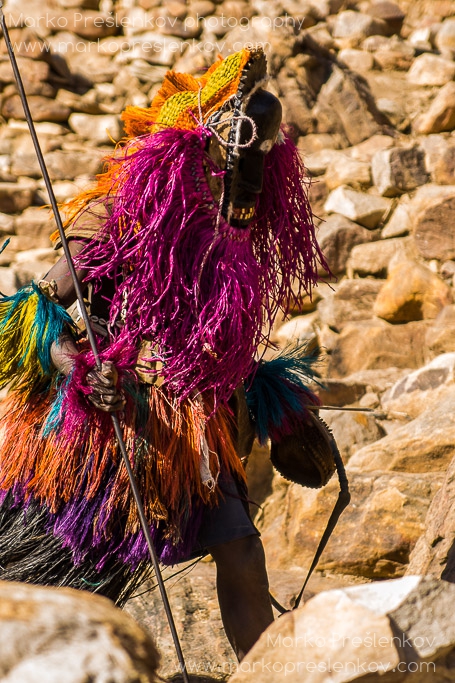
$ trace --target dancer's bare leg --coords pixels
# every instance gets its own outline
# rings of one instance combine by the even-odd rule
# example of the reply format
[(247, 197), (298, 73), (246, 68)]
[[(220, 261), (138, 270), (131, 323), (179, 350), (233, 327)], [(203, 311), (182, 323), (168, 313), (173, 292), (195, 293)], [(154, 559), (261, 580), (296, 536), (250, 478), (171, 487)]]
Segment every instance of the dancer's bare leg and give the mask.
[(274, 619), (269, 594), (269, 588), (263, 547), (259, 536), (251, 535), (241, 539), (213, 546), (208, 549), (215, 561), (217, 568), (217, 590), (222, 619), (227, 636), (240, 661)]

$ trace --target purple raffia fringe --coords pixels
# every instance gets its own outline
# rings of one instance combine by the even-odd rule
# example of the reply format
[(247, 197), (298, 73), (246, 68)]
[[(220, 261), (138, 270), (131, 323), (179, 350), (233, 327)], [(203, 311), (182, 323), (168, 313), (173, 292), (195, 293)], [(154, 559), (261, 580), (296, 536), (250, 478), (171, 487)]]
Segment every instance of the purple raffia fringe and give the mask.
[[(92, 501), (82, 497), (69, 502), (57, 513), (49, 514), (48, 531), (62, 540), (63, 547), (69, 548), (72, 552), (73, 561), (77, 565), (83, 562), (87, 555), (93, 553), (94, 548), (97, 552), (97, 570), (102, 571), (107, 561), (113, 556), (135, 569), (140, 562), (149, 559), (149, 552), (146, 540), (142, 530), (123, 536), (120, 532), (108, 537), (104, 534), (103, 523), (99, 518), (106, 506), (109, 495), (109, 490), (104, 493), (100, 491)], [(201, 522), (203, 509), (200, 505), (193, 507), (186, 520), (182, 520), (181, 539), (177, 541), (164, 535), (165, 528), (153, 523), (149, 528), (160, 561), (166, 565), (173, 565), (188, 558), (194, 549)]]
[[(87, 279), (98, 283), (103, 277), (113, 278), (117, 284), (110, 310), (112, 325), (121, 318), (124, 324), (119, 337), (130, 347), (145, 337), (154, 341), (164, 362), (164, 380), (181, 400), (196, 391), (213, 390), (216, 402), (226, 400), (250, 372), (259, 343), (265, 339), (279, 310), (287, 311), (291, 303), (318, 281), (317, 261), (326, 266), (316, 241), (311, 212), (303, 183), (304, 169), (295, 146), (288, 138), (267, 156), (264, 190), (258, 203), (256, 218), (248, 229), (233, 228), (221, 218), (217, 227), (218, 208), (210, 192), (205, 174), (207, 166), (213, 166), (205, 151), (207, 131), (166, 130), (132, 140), (117, 157), (111, 192), (106, 199), (108, 218), (97, 241), (92, 241), (76, 259), (78, 266), (88, 269)], [(76, 221), (83, 226), (83, 212)]]

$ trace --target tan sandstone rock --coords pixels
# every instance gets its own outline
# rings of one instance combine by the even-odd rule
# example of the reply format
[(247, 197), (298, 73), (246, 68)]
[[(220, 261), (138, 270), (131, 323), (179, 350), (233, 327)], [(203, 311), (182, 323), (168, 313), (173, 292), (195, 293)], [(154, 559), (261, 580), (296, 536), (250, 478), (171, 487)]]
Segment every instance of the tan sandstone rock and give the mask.
[(381, 233), (382, 240), (383, 239), (398, 237), (408, 234), (412, 228), (412, 223), (410, 205), (411, 201), (409, 195), (402, 195), (399, 199), (394, 209), (392, 214), (386, 224)]
[(431, 405), (415, 419), (402, 425), (372, 446), (367, 446), (361, 449), (351, 457), (348, 468), (352, 472), (405, 472), (414, 473), (445, 472), (455, 453), (455, 416), (453, 412), (455, 405), (455, 388), (452, 384), (444, 396), (444, 400), (435, 405)]
[[(419, 212), (414, 221), (414, 236), (416, 245), (421, 255), (427, 259), (434, 259), (447, 260), (455, 257), (455, 196), (448, 196), (446, 199), (441, 196), (427, 202), (427, 206)], [(440, 228), (444, 225), (444, 229)]]
[(321, 321), (336, 331), (340, 331), (349, 321), (364, 320), (372, 318), (374, 302), (382, 286), (382, 281), (364, 278), (351, 280), (347, 279), (342, 280), (336, 291), (319, 302), (318, 306), (318, 310)]
[(350, 10), (346, 10), (337, 15), (333, 26), (332, 33), (333, 37), (339, 39), (346, 41), (346, 45), (355, 45), (368, 36), (380, 34), (385, 34), (387, 30), (385, 23), (379, 18)]
[(6, 296), (10, 296), (14, 294), (17, 290), (17, 282), (16, 275), (9, 267), (0, 266), (0, 292)]
[(346, 377), (337, 379), (331, 378), (324, 378), (323, 386), (316, 389), (316, 392), (321, 399), (323, 404), (338, 406), (343, 406), (356, 403), (361, 400), (364, 395), (372, 392), (379, 396), (395, 385), (400, 379), (408, 374), (407, 369), (390, 367), (382, 370), (365, 370), (354, 373)]
[(315, 106), (313, 110), (313, 115), (317, 123), (317, 133), (337, 133), (343, 135), (350, 145), (356, 145), (369, 138), (380, 131), (379, 117), (370, 93), (364, 84), (360, 84), (357, 79), (346, 73), (338, 67), (333, 67), (331, 76), (321, 89)]
[(2, 236), (14, 233), (15, 229), (15, 224), (14, 219), (11, 215), (0, 213), (0, 233)]
[(12, 213), (21, 212), (32, 204), (35, 186), (33, 182), (26, 181), (22, 181), (17, 183), (8, 183), (0, 182), (0, 211), (7, 213)]
[(419, 369), (405, 375), (392, 386), (382, 397), (382, 408), (386, 411), (413, 419), (428, 409), (436, 409), (453, 395), (455, 352), (440, 354), (426, 365)]
[[(444, 476), (441, 472), (429, 472), (414, 474), (407, 472), (354, 472), (350, 465), (353, 455), (347, 465), (351, 502), (341, 516), (318, 565), (320, 570), (369, 578), (388, 578), (405, 573), (411, 551), (424, 530), (424, 522), (431, 500), (442, 484)], [(272, 493), (264, 503), (261, 516), (256, 520), (265, 546), (268, 567), (285, 569), (295, 566), (309, 568), (320, 539), (325, 529), (338, 495), (339, 485), (335, 475), (330, 483), (322, 490), (308, 490), (296, 484), (274, 481)], [(362, 448), (374, 450), (374, 444)]]
[[(330, 428), (344, 461), (347, 462), (351, 455), (361, 448), (382, 438), (385, 434), (380, 422), (376, 420), (374, 416), (368, 413), (328, 410), (323, 410), (320, 414), (324, 421)], [(376, 403), (378, 398), (375, 394), (368, 394), (376, 397)], [(364, 394), (364, 398), (369, 395)]]
[(408, 73), (408, 80), (415, 85), (428, 86), (442, 86), (455, 78), (455, 64), (449, 60), (439, 56), (428, 54), (423, 54), (415, 59)]
[(341, 378), (361, 370), (382, 369), (393, 367), (400, 368), (417, 368), (423, 365), (425, 361), (424, 341), (426, 333), (430, 325), (429, 321), (417, 321), (408, 323), (404, 325), (393, 325), (382, 320), (376, 319), (348, 323), (339, 334), (337, 344), (330, 354), (328, 371), (330, 376), (334, 378)]
[(53, 229), (53, 219), (48, 210), (37, 207), (29, 207), (18, 216), (15, 220), (16, 233), (21, 239), (22, 245), (22, 249), (27, 248), (23, 238), (33, 238), (35, 248), (50, 246), (49, 236)]
[[(191, 680), (200, 680), (197, 675), (201, 677), (201, 683), (207, 680), (224, 680), (227, 674), (235, 670), (236, 658), (225, 635), (221, 619), (215, 585), (215, 568), (212, 562), (203, 561), (197, 567), (184, 572), (173, 577), (183, 566), (163, 569), (170, 603)], [(133, 598), (128, 601), (124, 610), (152, 636), (161, 655), (160, 681), (167, 680), (181, 682), (179, 674), (179, 664), (159, 591), (154, 588), (155, 581), (151, 580), (146, 582)], [(284, 600), (286, 595), (280, 595)]]
[[(50, 84), (45, 82), (49, 79), (50, 69), (49, 64), (43, 61), (24, 58), (19, 57), (17, 61), (22, 78), (25, 91), (27, 95), (41, 95), (52, 98), (55, 94), (55, 90)], [(15, 79), (10, 62), (0, 62), (0, 81), (3, 86), (6, 84), (15, 83)]]
[[(88, 174), (92, 176), (101, 171), (102, 165), (102, 159), (106, 154), (106, 150), (98, 149), (87, 145), (73, 145), (66, 149), (56, 150), (46, 155), (46, 161), (51, 180), (60, 180), (71, 179)], [(32, 148), (27, 151), (22, 151), (15, 156), (12, 165), (12, 171), (18, 175), (26, 174), (33, 177), (40, 178), (40, 170), (36, 155)]]
[(372, 158), (376, 152), (386, 149), (393, 146), (394, 142), (393, 138), (387, 135), (376, 134), (362, 142), (347, 149), (345, 152), (355, 159), (366, 162), (371, 162)]
[(118, 116), (112, 115), (92, 116), (88, 114), (74, 112), (70, 116), (68, 122), (71, 128), (79, 135), (93, 142), (98, 145), (107, 144), (118, 141), (122, 136), (123, 130), (123, 126)]
[(438, 92), (429, 109), (414, 122), (414, 128), (416, 132), (425, 134), (438, 133), (445, 131), (452, 131), (455, 127), (455, 83), (451, 81), (445, 84), (442, 89)]
[(339, 51), (338, 57), (339, 61), (343, 62), (351, 70), (362, 73), (368, 71), (373, 68), (374, 64), (373, 55), (369, 53), (359, 49), (346, 48)]
[(424, 152), (416, 146), (408, 148), (402, 148), (396, 147), (386, 150), (377, 152), (373, 158), (372, 163), (372, 171), (373, 181), (382, 196), (392, 197), (399, 195), (405, 192), (411, 191), (424, 184), (428, 181), (428, 175), (425, 169), (424, 162)]
[(441, 354), (455, 351), (455, 304), (443, 308), (427, 332), (425, 342), (428, 356), (432, 358)]
[(93, 41), (115, 34), (117, 32), (117, 28), (111, 16), (107, 14), (89, 10), (82, 10), (79, 8), (75, 10), (70, 9), (62, 13), (61, 19), (65, 20), (65, 28), (68, 30), (85, 39)]
[(317, 339), (316, 330), (316, 326), (319, 320), (319, 316), (317, 312), (313, 312), (305, 315), (299, 315), (292, 318), (284, 323), (274, 332), (273, 339), (283, 346), (293, 342), (315, 344)]
[(447, 18), (442, 24), (436, 35), (435, 39), (435, 43), (441, 52), (446, 52), (449, 54), (455, 54), (455, 19), (451, 18)]
[(332, 214), (318, 227), (318, 241), (333, 274), (338, 275), (346, 270), (347, 262), (352, 249), (354, 246), (372, 241), (375, 237), (375, 233), (348, 219), (338, 214)]
[(341, 165), (347, 162), (349, 158), (344, 151), (335, 150), (335, 149), (328, 148), (312, 153), (305, 157), (305, 166), (312, 176), (318, 176), (324, 174), (332, 161)]
[(373, 54), (375, 65), (384, 71), (408, 71), (413, 61), (415, 54), (415, 50), (412, 45), (395, 36), (388, 38), (378, 35), (367, 38), (362, 44), (362, 49), (367, 50)]
[(371, 177), (370, 164), (350, 158), (345, 156), (345, 159), (333, 159), (328, 165), (326, 171), (325, 179), (328, 189), (332, 190), (342, 185), (350, 186), (356, 189), (365, 189), (371, 186)]
[(371, 6), (367, 9), (367, 13), (385, 22), (388, 30), (387, 35), (399, 34), (401, 30), (406, 15), (399, 6), (399, 5), (389, 0), (377, 0), (370, 5)]
[(455, 583), (455, 457), (449, 467), (442, 486), (432, 501), (425, 520), (425, 531), (419, 539), (411, 555), (407, 573), (413, 573), (428, 574)]
[[(39, 121), (61, 122), (67, 121), (70, 114), (70, 109), (64, 105), (52, 99), (38, 95), (31, 95), (28, 99), (29, 106), (34, 120)], [(2, 108), (2, 115), (8, 119), (12, 118), (14, 119), (25, 120), (25, 115), (19, 95), (13, 95), (4, 101)]]
[(425, 152), (425, 164), (433, 182), (442, 185), (452, 185), (455, 177), (455, 141), (453, 137), (449, 137), (436, 134), (432, 134), (420, 139), (420, 143)]
[(375, 229), (386, 214), (390, 207), (390, 200), (372, 195), (368, 195), (354, 190), (346, 186), (340, 186), (331, 192), (324, 206), (326, 213), (338, 213), (370, 229)]
[(395, 261), (410, 258), (415, 254), (415, 246), (412, 238), (406, 237), (395, 237), (397, 238), (386, 239), (358, 245), (352, 249), (347, 265), (347, 270), (349, 274), (358, 274), (362, 276), (369, 276), (383, 277)]
[(232, 683), (249, 683), (254, 680), (263, 683), (282, 681), (293, 683), (342, 683), (357, 682), (379, 683), (397, 681), (405, 683), (442, 683), (453, 678), (454, 670), (455, 630), (450, 606), (455, 597), (455, 587), (445, 582), (417, 576), (409, 576), (397, 580), (327, 591), (317, 595), (297, 610), (287, 614), (271, 625), (241, 663), (232, 679)]
[(435, 319), (444, 307), (452, 303), (452, 292), (450, 287), (427, 267), (414, 261), (399, 261), (389, 272), (387, 281), (383, 286), (377, 296), (373, 306), (373, 313), (383, 319), (393, 323), (404, 323), (415, 320)]

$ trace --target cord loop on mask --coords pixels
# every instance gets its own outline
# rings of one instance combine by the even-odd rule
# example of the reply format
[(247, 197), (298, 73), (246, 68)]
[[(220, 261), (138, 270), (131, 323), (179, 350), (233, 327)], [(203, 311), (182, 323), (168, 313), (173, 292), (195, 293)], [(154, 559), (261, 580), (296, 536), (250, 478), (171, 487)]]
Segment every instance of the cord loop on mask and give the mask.
[[(198, 95), (198, 114), (199, 118), (195, 117), (196, 120), (199, 126), (209, 131), (209, 133), (214, 135), (222, 147), (228, 148), (245, 149), (251, 147), (254, 142), (258, 137), (257, 126), (253, 118), (241, 113), (237, 114), (233, 111), (231, 115), (224, 119), (220, 119), (216, 121), (211, 120), (218, 114), (216, 113), (210, 114), (204, 123), (203, 117), (201, 97), (202, 95), (202, 88), (199, 88)], [(226, 141), (217, 131), (217, 127), (228, 124), (231, 125), (235, 122), (247, 121), (251, 126), (251, 137), (247, 142), (243, 143)]]

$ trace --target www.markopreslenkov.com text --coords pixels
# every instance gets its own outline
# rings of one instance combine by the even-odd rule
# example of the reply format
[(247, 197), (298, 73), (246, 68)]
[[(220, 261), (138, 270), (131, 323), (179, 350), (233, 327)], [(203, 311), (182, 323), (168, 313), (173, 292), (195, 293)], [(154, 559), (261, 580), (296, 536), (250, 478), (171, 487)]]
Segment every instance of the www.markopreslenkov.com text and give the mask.
[(339, 661), (328, 658), (324, 661), (274, 661), (265, 657), (257, 660), (237, 662), (233, 661), (219, 662), (199, 662), (190, 660), (185, 663), (189, 674), (227, 674), (231, 675), (238, 672), (249, 673), (269, 673), (277, 676), (281, 675), (285, 677), (297, 673), (312, 673), (316, 672), (327, 673), (343, 673), (356, 675), (372, 673), (378, 673), (383, 674), (387, 672), (414, 673), (436, 673), (436, 664), (432, 662), (382, 662), (363, 661), (359, 658), (348, 661)]

